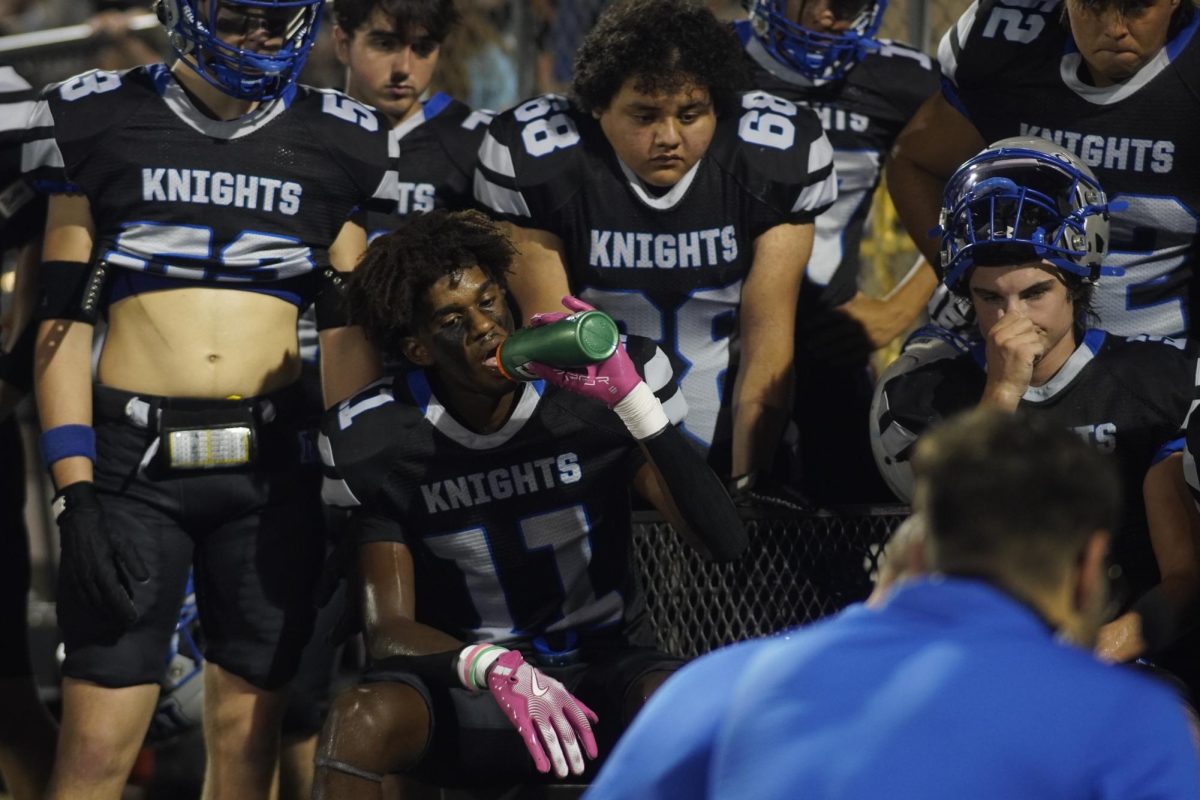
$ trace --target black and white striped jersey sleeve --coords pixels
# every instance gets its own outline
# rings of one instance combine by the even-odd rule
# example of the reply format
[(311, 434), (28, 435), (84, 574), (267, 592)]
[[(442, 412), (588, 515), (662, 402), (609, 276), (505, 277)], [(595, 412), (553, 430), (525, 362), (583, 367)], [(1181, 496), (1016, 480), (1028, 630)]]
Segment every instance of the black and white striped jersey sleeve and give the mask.
[(752, 234), (756, 236), (774, 225), (787, 223), (800, 224), (811, 222), (837, 200), (837, 177), (834, 165), (834, 152), (817, 116), (807, 108), (767, 92), (754, 91), (741, 94), (741, 114), (721, 118), (710, 150), (713, 156), (761, 206)]
[(626, 350), (647, 385), (662, 404), (664, 410), (673, 425), (678, 425), (685, 420), (688, 409), (686, 400), (678, 385), (677, 376), (670, 360), (666, 354), (653, 340), (638, 336), (630, 336), (625, 339)]
[(44, 219), (44, 200), (38, 196), (25, 177), (22, 163), (26, 144), (33, 136), (31, 122), (37, 103), (37, 91), (11, 67), (0, 67), (0, 252), (23, 244), (40, 234)]
[(580, 189), (582, 182), (578, 174), (582, 148), (578, 114), (562, 96), (544, 94), (493, 118), (480, 146), (474, 181), (475, 200), (498, 216), (525, 227), (552, 229), (551, 215)]

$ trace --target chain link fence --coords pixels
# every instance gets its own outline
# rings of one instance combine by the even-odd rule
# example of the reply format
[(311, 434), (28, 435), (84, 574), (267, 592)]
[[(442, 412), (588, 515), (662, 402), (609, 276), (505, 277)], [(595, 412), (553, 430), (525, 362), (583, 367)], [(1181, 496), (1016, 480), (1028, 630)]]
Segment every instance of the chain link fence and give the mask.
[(746, 520), (749, 546), (744, 556), (734, 563), (716, 564), (704, 560), (664, 522), (644, 517), (634, 527), (634, 554), (646, 592), (649, 617), (661, 650), (688, 659), (729, 643), (771, 634), (819, 619), (867, 597), (871, 590), (884, 542), (908, 514), (905, 507), (889, 506), (839, 512), (759, 516)]

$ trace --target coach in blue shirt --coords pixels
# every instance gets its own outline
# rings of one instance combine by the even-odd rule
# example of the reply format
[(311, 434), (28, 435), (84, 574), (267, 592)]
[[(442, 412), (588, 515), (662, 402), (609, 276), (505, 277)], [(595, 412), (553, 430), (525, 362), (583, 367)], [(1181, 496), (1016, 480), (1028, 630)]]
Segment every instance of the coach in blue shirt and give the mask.
[(853, 607), (837, 617), (784, 637), (741, 644), (707, 656), (684, 669), (657, 692), (614, 751), (586, 798), (687, 798), (865, 800), (892, 798), (999, 800), (1195, 800), (1200, 797), (1200, 765), (1182, 704), (1170, 690), (1126, 668), (1101, 664), (1089, 653), (1106, 610), (1105, 554), (1120, 492), (1114, 466), (1073, 434), (1036, 419), (976, 409), (923, 438), (914, 462), (917, 478), (916, 510), (926, 520), (926, 558), (935, 573), (900, 585), (880, 608)]

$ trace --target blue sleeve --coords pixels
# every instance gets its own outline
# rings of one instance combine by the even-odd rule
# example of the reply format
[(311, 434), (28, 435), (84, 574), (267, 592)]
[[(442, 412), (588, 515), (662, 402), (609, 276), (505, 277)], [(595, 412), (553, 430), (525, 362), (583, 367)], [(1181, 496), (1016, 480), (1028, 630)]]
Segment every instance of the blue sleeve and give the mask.
[(669, 680), (656, 692), (622, 737), (585, 796), (585, 800), (672, 800), (676, 798), (704, 798), (707, 794), (709, 762), (716, 735), (725, 714), (729, 693), (726, 689), (735, 682), (743, 667), (766, 640), (756, 640), (722, 649), (692, 662)]
[(1153, 686), (1153, 691), (1129, 697), (1123, 705), (1133, 718), (1126, 718), (1112, 728), (1107, 752), (1095, 752), (1101, 778), (1094, 797), (1098, 800), (1178, 800), (1184, 798), (1200, 798), (1200, 764), (1197, 753), (1195, 719), (1185, 715), (1182, 701), (1174, 694)]

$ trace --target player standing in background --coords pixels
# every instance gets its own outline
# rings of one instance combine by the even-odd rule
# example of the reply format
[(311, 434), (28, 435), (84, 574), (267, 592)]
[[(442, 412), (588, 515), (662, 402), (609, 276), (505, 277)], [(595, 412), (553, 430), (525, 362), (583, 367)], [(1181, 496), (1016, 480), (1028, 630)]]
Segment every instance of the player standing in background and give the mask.
[(535, 98), (497, 117), (484, 138), (475, 185), (477, 199), (513, 223), (519, 254), (510, 285), (523, 314), (561, 309), (560, 298), (571, 292), (614, 316), (628, 332), (655, 340), (673, 360), (689, 409), (685, 430), (707, 451), (717, 474), (747, 479), (769, 469), (789, 415), (796, 296), (812, 245), (813, 219), (837, 197), (831, 148), (814, 113), (766, 92), (738, 92), (747, 85), (745, 61), (735, 34), (705, 9), (684, 0), (626, 0), (607, 9), (578, 50), (571, 101), (552, 95)]
[[(370, 246), (349, 287), (350, 315), (385, 353), (420, 366), (404, 375), (383, 378), (326, 414), (320, 450), (331, 473), (325, 499), (354, 508), (357, 585), (371, 664), (363, 684), (337, 697), (322, 737), (316, 785), (317, 798), (379, 798), (384, 777), (395, 772), (444, 785), (491, 785), (528, 780), (553, 769), (559, 779), (584, 772), (584, 755), (604, 753), (646, 698), (680, 662), (651, 647), (642, 594), (631, 561), (630, 485), (672, 521), (675, 528), (721, 561), (736, 558), (746, 544), (740, 521), (720, 482), (674, 424), (685, 409), (666, 356), (648, 340), (631, 337), (603, 362), (575, 371), (531, 365), (540, 380), (516, 384), (499, 372), (494, 355), (515, 327), (506, 301), (506, 280), (514, 249), (498, 225), (477, 212), (433, 212), (416, 216)], [(535, 326), (566, 316), (560, 311), (531, 319)], [(563, 303), (574, 312), (590, 308), (569, 296)]]
[[(395, 204), (384, 118), (343, 94), (294, 84), (314, 36), (323, 0), (160, 0), (155, 7), (179, 59), (122, 73), (90, 71), (47, 89), (32, 118), (38, 138), (25, 147), (35, 178), (52, 191), (41, 271), (43, 289), (35, 366), (43, 451), (58, 490), (56, 509), (63, 548), (58, 613), (65, 644), (62, 727), (50, 798), (118, 798), (150, 719), (189, 568), (195, 566), (196, 593), (205, 640), (206, 797), (267, 797), (277, 761), (284, 691), (312, 625), (311, 591), (322, 557), (315, 463), (306, 463), (297, 435), (305, 415), (296, 332), (298, 312), (317, 297), (326, 399), (333, 404), (379, 372), (367, 341), (339, 315), (336, 272), (350, 270), (365, 247), (365, 230), (351, 214), (376, 202)], [(93, 387), (91, 363), (92, 325), (103, 308), (109, 324)]]
[(30, 324), (35, 303), (33, 286), (46, 205), (21, 176), (21, 148), (29, 135), (28, 122), (38, 94), (12, 67), (0, 67), (0, 258), (16, 250), (15, 291), (0, 313), (0, 572), (0, 726), (0, 773), (15, 800), (41, 800), (53, 761), (55, 727), (38, 695), (28, 644), (28, 597), (32, 579), (28, 533), (24, 519), (26, 492), (25, 455), (14, 407), (32, 390), (33, 343), (37, 326)]
[(1191, 0), (1018, 0), (1014, 2), (975, 1), (943, 38), (937, 54), (944, 77), (942, 93), (930, 98), (898, 138), (888, 186), (901, 218), (927, 259), (936, 258), (937, 242), (927, 234), (936, 223), (944, 183), (959, 166), (990, 142), (1021, 134), (1053, 140), (1089, 165), (1112, 199), (1127, 202), (1129, 208), (1113, 219), (1112, 238), (1095, 297), (1095, 311), (1105, 329), (1117, 335), (1193, 336), (1199, 294), (1194, 287), (1193, 265), (1200, 236), (1200, 142), (1194, 134), (1200, 118), (1200, 42), (1195, 35), (1200, 19)]
[(905, 45), (874, 38), (883, 19), (886, 0), (757, 0), (750, 4), (749, 19), (735, 25), (746, 52), (756, 88), (815, 110), (832, 145), (838, 184), (838, 201), (816, 220), (813, 248), (802, 284), (796, 328), (796, 388), (793, 418), (799, 429), (800, 488), (819, 505), (890, 500), (890, 495), (873, 471), (866, 420), (874, 381), (866, 359), (901, 333), (922, 309), (933, 285), (924, 285), (926, 273), (918, 271), (883, 301), (859, 291), (860, 251), (865, 221), (888, 154), (897, 135), (922, 103), (938, 89), (937, 73), (929, 57)]
[(474, 110), (441, 92), (423, 100), (437, 69), (439, 49), (460, 18), (452, 0), (339, 0), (334, 6), (334, 39), (338, 57), (347, 69), (346, 93), (374, 107), (388, 117), (399, 145), (399, 202), (396, 215), (368, 218), (369, 236), (393, 229), (406, 214), (439, 208), (464, 209), (474, 206), (472, 183), (479, 147), (492, 113)]
[[(345, 92), (352, 98), (375, 108), (388, 119), (398, 156), (392, 166), (397, 175), (398, 203), (391, 214), (368, 209), (366, 224), (369, 240), (394, 228), (407, 214), (439, 208), (461, 209), (473, 206), (472, 183), (478, 149), (491, 114), (473, 110), (441, 92), (423, 100), (436, 72), (442, 44), (461, 20), (452, 0), (339, 0), (334, 6), (333, 40), (338, 58), (346, 68)], [(311, 794), (312, 764), (317, 735), (328, 704), (336, 647), (329, 640), (327, 629), (340, 617), (342, 605), (338, 597), (320, 613), (315, 635), (303, 655), (300, 668), (292, 684), (285, 718), (281, 790), (284, 797), (308, 798)], [(300, 319), (300, 342), (310, 396), (320, 397), (315, 388), (319, 354), (315, 318), (311, 310)], [(339, 527), (338, 511), (325, 515), (329, 528)]]
[(943, 425), (919, 445), (916, 513), (925, 529), (926, 559), (934, 575), (913, 577), (895, 586), (878, 608), (860, 605), (791, 634), (725, 648), (693, 662), (666, 683), (642, 711), (585, 797), (589, 800), (746, 800), (921, 798), (925, 800), (1057, 800), (1068, 797), (1113, 800), (1180, 800), (1200, 796), (1200, 771), (1194, 738), (1177, 694), (1130, 669), (1099, 664), (1090, 653), (1107, 604), (1105, 548), (1118, 514), (1120, 488), (1114, 463), (1050, 420), (977, 409)]
[(1123, 516), (1110, 549), (1117, 617), (1100, 630), (1097, 653), (1109, 661), (1129, 661), (1142, 656), (1158, 659), (1194, 686), (1198, 684), (1196, 666), (1171, 647), (1189, 627), (1200, 600), (1200, 518), (1186, 498), (1182, 465), (1182, 427), (1196, 396), (1196, 354), (1182, 352), (1180, 343), (1141, 338), (1128, 341), (1089, 324), (1091, 299), (1109, 235), (1109, 209), (1103, 190), (1084, 164), (1061, 147), (1037, 137), (1018, 137), (995, 143), (965, 164), (949, 181), (942, 216), (942, 254), (947, 288), (967, 298), (978, 320), (978, 342), (954, 347), (945, 331), (910, 346), (881, 379), (876, 406), (880, 467), (895, 476), (907, 469), (917, 438), (941, 419), (978, 404), (1052, 419), (1116, 459), (1122, 480)]

